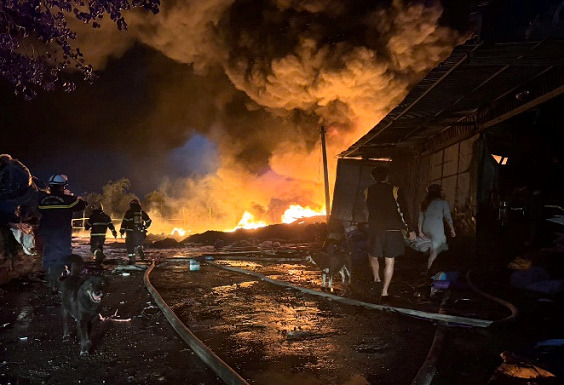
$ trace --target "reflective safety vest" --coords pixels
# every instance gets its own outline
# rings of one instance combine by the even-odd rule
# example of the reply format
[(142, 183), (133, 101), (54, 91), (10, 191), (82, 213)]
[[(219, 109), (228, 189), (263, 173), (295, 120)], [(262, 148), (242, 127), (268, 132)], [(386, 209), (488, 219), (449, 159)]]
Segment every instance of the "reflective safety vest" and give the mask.
[(86, 207), (87, 203), (75, 196), (62, 194), (46, 194), (46, 193), (39, 197), (38, 209), (41, 214), (40, 225), (40, 230), (43, 228), (64, 228), (70, 231), (72, 230), (72, 222), (73, 212), (82, 210)]
[(113, 231), (115, 231), (115, 228), (110, 217), (101, 210), (97, 210), (92, 212), (85, 224), (85, 229), (87, 230), (91, 229), (91, 236), (105, 236), (108, 228)]
[(151, 224), (151, 220), (147, 213), (142, 210), (137, 210), (129, 209), (125, 214), (120, 227), (120, 232), (124, 231), (128, 232), (139, 231), (145, 231)]

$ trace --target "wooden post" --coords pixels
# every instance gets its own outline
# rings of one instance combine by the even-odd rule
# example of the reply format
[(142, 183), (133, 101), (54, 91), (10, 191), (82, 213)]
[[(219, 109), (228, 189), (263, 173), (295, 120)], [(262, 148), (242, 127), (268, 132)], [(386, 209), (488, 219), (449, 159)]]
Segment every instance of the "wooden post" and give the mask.
[(327, 157), (326, 144), (325, 135), (326, 131), (324, 126), (322, 124), (321, 129), (321, 142), (323, 159), (324, 171), (325, 198), (326, 210), (326, 222), (329, 223), (330, 211), (331, 210), (330, 201), (329, 183), (328, 172)]

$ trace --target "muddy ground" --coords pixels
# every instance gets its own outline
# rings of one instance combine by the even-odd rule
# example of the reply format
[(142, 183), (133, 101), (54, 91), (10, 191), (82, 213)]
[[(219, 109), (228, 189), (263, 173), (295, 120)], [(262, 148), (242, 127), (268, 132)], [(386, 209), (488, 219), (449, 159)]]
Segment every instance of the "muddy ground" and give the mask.
[[(246, 379), (255, 384), (377, 384), (410, 384), (424, 360), (433, 338), (434, 326), (430, 323), (342, 304), (256, 280), (251, 277), (226, 271), (207, 265), (201, 266), (201, 271), (190, 271), (188, 264), (169, 264), (154, 270), (151, 280), (166, 301), (189, 328)], [(298, 264), (269, 265), (249, 262), (239, 263), (235, 262), (230, 264), (249, 269), (255, 269), (279, 280), (299, 277), (302, 282), (318, 279), (318, 273)]]
[[(206, 250), (192, 249), (150, 250), (146, 253), (163, 261), (151, 275), (151, 282), (184, 323), (220, 357), (252, 384), (326, 384), (331, 385), (410, 384), (426, 357), (436, 331), (435, 322), (349, 306), (258, 281), (253, 278), (202, 264), (200, 271), (191, 271), (186, 261), (167, 261), (168, 258), (200, 256)], [(102, 303), (101, 314), (107, 317), (115, 314), (115, 319), (94, 324), (92, 349), (90, 357), (79, 357), (79, 347), (75, 332), (69, 342), (63, 342), (59, 298), (49, 294), (39, 275), (13, 282), (0, 289), (0, 384), (224, 384), (181, 340), (157, 307), (143, 284), (143, 270), (120, 270), (126, 262), (122, 243), (108, 244), (108, 263), (99, 268), (89, 262), (89, 273), (108, 276), (110, 283), (109, 293)], [(564, 318), (555, 308), (563, 308), (559, 304), (524, 295), (531, 311), (523, 313), (522, 321), (486, 329), (450, 328), (433, 384), (486, 384), (501, 361), (500, 351), (509, 350), (523, 355), (535, 350), (533, 345), (541, 339), (563, 337), (555, 331)], [(393, 305), (427, 311), (438, 311), (440, 301), (429, 298), (428, 285), (418, 272), (424, 261), (406, 259), (398, 263), (391, 290), (395, 296)], [(318, 289), (320, 282), (319, 272), (302, 263), (280, 263), (219, 260), (215, 262), (244, 268), (298, 285)], [(501, 319), (509, 314), (507, 309), (462, 288), (453, 292), (445, 310), (451, 314), (478, 318)], [(355, 290), (347, 293), (336, 283), (336, 294), (367, 301), (376, 301), (368, 294)], [(554, 355), (535, 356), (536, 362), (558, 367)], [(74, 245), (80, 255), (89, 255), (86, 243), (80, 240)]]
[[(116, 245), (114, 251), (110, 251), (110, 263), (99, 269), (89, 262), (89, 273), (103, 275), (110, 279), (109, 294), (103, 299), (101, 310), (102, 316), (111, 316), (117, 313), (115, 321), (96, 322), (93, 327), (91, 355), (87, 357), (80, 357), (76, 328), (71, 324), (71, 341), (63, 341), (59, 297), (49, 293), (40, 276), (14, 281), (2, 287), (0, 293), (0, 384), (209, 384), (224, 384), (221, 380), (185, 345), (156, 306), (143, 284), (143, 271), (131, 271), (113, 272), (117, 266), (125, 263), (125, 259), (116, 256), (121, 254), (121, 245)], [(87, 249), (82, 245), (78, 245), (79, 254), (86, 255)]]

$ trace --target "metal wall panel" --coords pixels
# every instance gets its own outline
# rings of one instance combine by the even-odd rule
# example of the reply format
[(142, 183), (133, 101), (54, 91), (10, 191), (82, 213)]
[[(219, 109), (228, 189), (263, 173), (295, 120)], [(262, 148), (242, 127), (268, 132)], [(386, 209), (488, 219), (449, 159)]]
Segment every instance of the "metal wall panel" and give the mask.
[[(425, 189), (430, 184), (435, 183), (440, 184), (443, 188), (444, 195), (450, 206), (453, 216), (463, 219), (465, 223), (473, 223), (476, 213), (476, 177), (473, 166), (474, 156), (474, 145), (478, 135), (472, 137), (426, 156), (421, 157), (420, 176), (421, 185), (416, 195), (417, 205), (422, 201), (426, 193)], [(474, 232), (475, 228), (471, 229), (465, 229), (470, 234)]]
[(459, 144), (455, 144), (446, 148), (444, 151), (442, 176), (445, 177), (454, 175), (459, 173), (458, 165), (459, 153)]

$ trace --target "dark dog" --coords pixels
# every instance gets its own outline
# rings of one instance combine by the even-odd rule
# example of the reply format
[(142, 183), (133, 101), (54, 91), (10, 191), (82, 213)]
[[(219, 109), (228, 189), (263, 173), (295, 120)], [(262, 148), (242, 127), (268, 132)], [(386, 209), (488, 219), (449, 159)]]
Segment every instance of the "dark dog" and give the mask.
[(341, 251), (333, 253), (329, 253), (321, 251), (311, 253), (313, 254), (306, 256), (305, 260), (318, 266), (322, 274), (322, 288), (326, 289), (327, 277), (328, 279), (328, 289), (332, 291), (333, 275), (338, 272), (341, 274), (343, 286), (347, 284), (347, 277), (349, 286), (351, 282), (351, 266), (350, 253), (347, 251)]
[(68, 318), (69, 314), (75, 319), (80, 340), (80, 356), (88, 355), (91, 344), (90, 336), (92, 327), (92, 323), (99, 315), (98, 309), (108, 283), (106, 278), (99, 276), (80, 276), (82, 260), (79, 256), (74, 255), (68, 258), (71, 268), (66, 270), (71, 273), (63, 279), (61, 287), (62, 299), (62, 313), (63, 319), (64, 339), (69, 339)]

